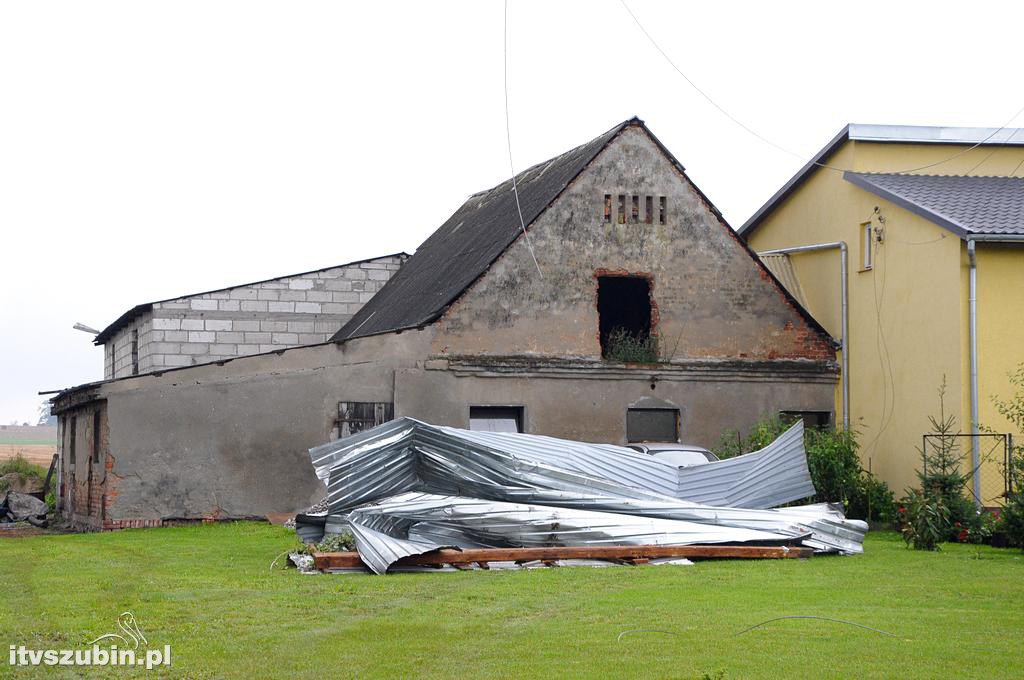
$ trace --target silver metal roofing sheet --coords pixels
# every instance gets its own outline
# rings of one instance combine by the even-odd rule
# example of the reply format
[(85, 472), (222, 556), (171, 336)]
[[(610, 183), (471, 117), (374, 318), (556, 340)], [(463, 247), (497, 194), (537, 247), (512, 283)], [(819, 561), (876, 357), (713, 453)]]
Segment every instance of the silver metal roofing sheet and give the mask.
[(799, 541), (815, 550), (860, 553), (866, 524), (845, 519), (839, 510), (827, 505), (774, 509), (768, 507), (813, 495), (799, 422), (763, 450), (717, 463), (681, 469), (622, 446), (584, 443), (533, 435), (473, 432), (401, 418), (356, 435), (310, 450), (319, 477), (327, 482), (329, 513), (325, 529), (330, 534), (351, 528), (364, 561), (380, 574), (402, 557), (446, 546), (465, 548), (545, 545), (666, 544)]

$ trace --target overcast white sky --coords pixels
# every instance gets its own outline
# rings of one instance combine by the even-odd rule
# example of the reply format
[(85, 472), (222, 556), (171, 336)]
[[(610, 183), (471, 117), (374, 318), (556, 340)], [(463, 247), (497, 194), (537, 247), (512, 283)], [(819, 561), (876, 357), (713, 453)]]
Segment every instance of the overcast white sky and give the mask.
[[(503, 181), (508, 173), (502, 79), (502, 2), (162, 2), (6, 2), (0, 7), (0, 422), (35, 420), (39, 392), (102, 378), (102, 354), (87, 334), (70, 329), (77, 320), (101, 329), (134, 304), (406, 250), (410, 252), (472, 193)], [(631, 8), (686, 74), (735, 116), (779, 144), (809, 157), (848, 122), (941, 125), (1000, 126), (1024, 104), (1020, 79), (1022, 3), (825, 3), (689, 3), (630, 0)], [(703, 100), (657, 55), (617, 0), (511, 0), (509, 12), (509, 86), (513, 151), (518, 170), (578, 145), (633, 115), (643, 118), (736, 227), (803, 164), (748, 135)]]

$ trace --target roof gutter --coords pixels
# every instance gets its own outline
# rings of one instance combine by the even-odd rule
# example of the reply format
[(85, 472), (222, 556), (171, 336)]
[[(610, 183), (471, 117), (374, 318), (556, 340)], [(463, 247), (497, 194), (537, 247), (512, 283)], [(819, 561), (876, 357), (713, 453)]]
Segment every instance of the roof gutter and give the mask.
[(848, 251), (847, 244), (842, 241), (824, 243), (769, 250), (758, 252), (758, 256), (767, 255), (786, 255), (836, 249), (840, 251), (841, 324), (842, 379), (843, 383), (843, 398), (842, 417), (844, 430), (849, 431), (850, 425), (850, 385), (849, 362), (849, 346), (848, 341), (849, 331), (848, 290)]
[(1024, 243), (1024, 234), (971, 234), (966, 239), (969, 243), (973, 241), (978, 242), (997, 242)]

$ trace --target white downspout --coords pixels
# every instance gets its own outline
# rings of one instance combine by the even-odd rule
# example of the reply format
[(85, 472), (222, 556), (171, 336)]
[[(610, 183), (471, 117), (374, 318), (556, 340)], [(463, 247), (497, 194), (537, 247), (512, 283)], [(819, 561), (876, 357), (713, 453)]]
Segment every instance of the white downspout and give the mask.
[(839, 249), (841, 258), (840, 268), (841, 288), (841, 340), (843, 395), (843, 408), (842, 417), (844, 430), (849, 431), (850, 425), (850, 384), (849, 361), (849, 322), (848, 299), (848, 251), (847, 244), (842, 241), (768, 250), (759, 252), (758, 256), (769, 255), (794, 254), (833, 249)]
[(972, 454), (971, 458), (974, 496), (976, 505), (982, 505), (981, 494), (980, 463), (979, 389), (978, 380), (977, 301), (977, 271), (976, 244), (974, 239), (967, 239), (967, 250), (969, 262), (969, 340), (970, 374), (971, 424), (972, 440)]

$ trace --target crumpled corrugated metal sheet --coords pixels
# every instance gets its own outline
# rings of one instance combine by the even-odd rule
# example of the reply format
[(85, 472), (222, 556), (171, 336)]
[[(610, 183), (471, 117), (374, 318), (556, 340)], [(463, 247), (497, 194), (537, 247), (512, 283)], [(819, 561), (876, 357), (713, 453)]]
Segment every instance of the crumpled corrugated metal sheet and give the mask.
[(665, 496), (712, 505), (755, 508), (772, 507), (814, 495), (802, 441), (804, 427), (800, 421), (767, 447), (759, 451), (712, 464), (679, 469), (652, 456), (621, 446), (584, 443), (537, 435), (479, 432), (430, 425), (410, 418), (400, 418), (363, 432), (310, 450), (317, 476), (328, 484), (328, 499), (332, 513), (407, 491), (424, 490), (440, 493), (506, 500), (508, 490), (541, 489), (640, 497)]
[(363, 561), (380, 574), (401, 557), (441, 547), (500, 547), (538, 545), (671, 544), (798, 541), (819, 551), (860, 552), (866, 524), (844, 518), (839, 509), (823, 504), (796, 508), (764, 509), (770, 506), (813, 495), (799, 423), (766, 449), (734, 459), (682, 470), (625, 447), (588, 444), (533, 435), (472, 432), (400, 418), (362, 433), (310, 450), (318, 476), (328, 484), (329, 515), (325, 527), (328, 534), (352, 528)]

